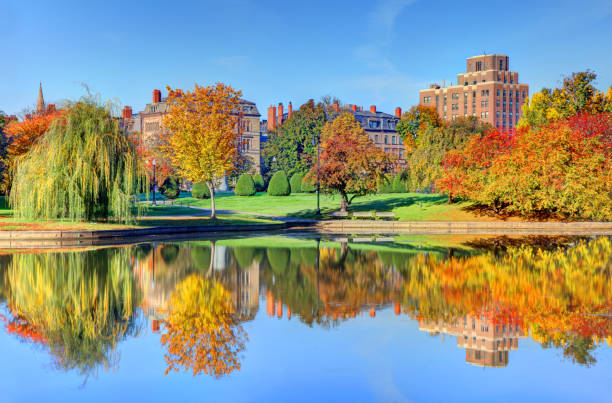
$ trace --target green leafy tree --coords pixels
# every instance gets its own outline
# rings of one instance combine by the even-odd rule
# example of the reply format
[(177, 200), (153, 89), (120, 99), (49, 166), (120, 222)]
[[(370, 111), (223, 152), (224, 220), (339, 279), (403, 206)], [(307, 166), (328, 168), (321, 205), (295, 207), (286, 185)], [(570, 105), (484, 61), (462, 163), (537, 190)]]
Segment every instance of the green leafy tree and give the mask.
[(562, 87), (553, 89), (543, 88), (524, 103), (523, 108), (523, 118), (518, 122), (517, 127), (544, 127), (549, 123), (583, 113), (595, 114), (605, 112), (612, 112), (612, 85), (605, 94), (597, 90), (594, 85), (597, 76), (593, 71), (587, 70), (583, 72), (576, 72), (564, 78)]
[(286, 121), (275, 130), (269, 133), (270, 137), (265, 146), (263, 152), (264, 163), (268, 170), (272, 172), (283, 170), (290, 176), (297, 172), (306, 172), (311, 166), (316, 155), (316, 147), (313, 143), (313, 137), (318, 138), (326, 119), (325, 110), (322, 105), (315, 105), (314, 100), (310, 100), (292, 114), (291, 118)]

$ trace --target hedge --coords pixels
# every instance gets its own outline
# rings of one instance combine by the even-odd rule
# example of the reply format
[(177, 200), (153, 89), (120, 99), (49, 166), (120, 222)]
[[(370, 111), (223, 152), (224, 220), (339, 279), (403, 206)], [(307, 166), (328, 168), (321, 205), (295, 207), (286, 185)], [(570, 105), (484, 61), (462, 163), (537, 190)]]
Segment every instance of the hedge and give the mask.
[(296, 173), (291, 177), (290, 182), (291, 194), (297, 193), (301, 193), (302, 191), (302, 182), (304, 175), (300, 173)]
[(240, 175), (235, 187), (234, 193), (239, 196), (251, 196), (255, 195), (256, 191), (255, 186), (253, 179), (250, 174), (244, 173)]
[(167, 177), (160, 188), (160, 193), (164, 196), (169, 199), (174, 199), (178, 197), (180, 192), (179, 183), (177, 179), (171, 177)]
[(199, 183), (194, 184), (191, 191), (192, 197), (200, 199), (206, 199), (210, 198), (210, 192), (207, 185), (203, 182), (199, 182)]
[(286, 196), (290, 195), (291, 191), (290, 185), (286, 175), (284, 171), (277, 171), (272, 177), (269, 183), (267, 193), (271, 196)]
[(301, 191), (307, 193), (312, 193), (316, 192), (316, 181), (312, 181), (312, 183), (305, 175), (302, 180)]
[(266, 187), (264, 179), (262, 175), (261, 174), (257, 174), (253, 176), (253, 180), (255, 185), (256, 191), (261, 192), (266, 190)]

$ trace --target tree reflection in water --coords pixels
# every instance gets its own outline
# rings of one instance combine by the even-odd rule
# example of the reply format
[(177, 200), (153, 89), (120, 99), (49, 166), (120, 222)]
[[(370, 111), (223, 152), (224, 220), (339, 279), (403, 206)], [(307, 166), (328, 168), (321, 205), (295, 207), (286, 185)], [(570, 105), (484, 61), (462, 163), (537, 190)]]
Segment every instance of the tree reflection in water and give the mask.
[(261, 291), (266, 297), (267, 316), (297, 318), (308, 326), (332, 327), (366, 312), (375, 317), (377, 310), (390, 306), (418, 321), (420, 330), (435, 334), (445, 333), (456, 336), (458, 345), (466, 349), (466, 360), (476, 365), (499, 366), (508, 365), (508, 352), (518, 347), (518, 338), (530, 336), (544, 347), (561, 349), (565, 357), (582, 366), (596, 363), (595, 348), (605, 341), (612, 344), (612, 241), (608, 236), (590, 239), (562, 238), (521, 238), (483, 238), (449, 246), (418, 247), (407, 241), (388, 244), (332, 242), (281, 238), (283, 242), (268, 239), (152, 244), (77, 252), (0, 255), (0, 298), (6, 300), (9, 314), (4, 320), (5, 329), (27, 342), (48, 350), (59, 370), (77, 370), (84, 375), (95, 374), (99, 368), (116, 368), (118, 362), (117, 343), (140, 332), (139, 307), (151, 319), (154, 331), (160, 331), (167, 364), (167, 372), (182, 370), (221, 378), (241, 368), (241, 354), (246, 351), (247, 335), (241, 324), (256, 317)]
[(66, 371), (75, 369), (83, 376), (95, 375), (100, 367), (106, 370), (117, 367), (119, 356), (115, 349), (118, 342), (139, 333), (140, 327), (135, 311), (140, 303), (138, 291), (134, 283), (128, 253), (121, 249), (105, 249), (96, 251), (80, 252), (25, 254), (15, 254), (5, 265), (2, 275), (10, 315), (5, 324), (7, 330), (27, 341), (38, 343), (49, 351), (57, 369)]

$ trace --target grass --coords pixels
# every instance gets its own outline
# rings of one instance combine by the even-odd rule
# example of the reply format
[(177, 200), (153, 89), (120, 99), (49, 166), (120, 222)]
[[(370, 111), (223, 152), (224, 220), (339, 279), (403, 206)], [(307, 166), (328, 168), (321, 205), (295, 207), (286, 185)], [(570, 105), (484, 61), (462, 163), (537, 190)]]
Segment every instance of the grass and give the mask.
[[(399, 221), (496, 221), (496, 218), (478, 214), (468, 209), (472, 202), (462, 202), (449, 205), (447, 196), (439, 194), (403, 193), (394, 193), (392, 194), (377, 194), (356, 198), (348, 209), (352, 211), (393, 211)], [(289, 196), (269, 196), (265, 193), (259, 193), (252, 197), (243, 197), (230, 194), (219, 194), (216, 198), (216, 209), (229, 210), (262, 214), (311, 218), (315, 218), (316, 200), (316, 194), (293, 194)], [(340, 197), (336, 195), (321, 195), (320, 204), (323, 216), (332, 211), (339, 210), (340, 206)], [(185, 197), (178, 200), (188, 205), (210, 208), (210, 199), (200, 200), (189, 197)]]
[[(237, 214), (219, 214), (216, 219), (212, 220), (201, 212), (187, 207), (173, 206), (150, 206), (143, 214), (128, 224), (108, 222), (84, 222), (64, 220), (26, 220), (13, 218), (12, 210), (5, 208), (0, 208), (0, 230), (103, 230), (141, 228), (164, 226), (195, 226), (264, 224), (276, 222), (271, 220), (251, 215)], [(8, 207), (1, 204), (0, 207)]]

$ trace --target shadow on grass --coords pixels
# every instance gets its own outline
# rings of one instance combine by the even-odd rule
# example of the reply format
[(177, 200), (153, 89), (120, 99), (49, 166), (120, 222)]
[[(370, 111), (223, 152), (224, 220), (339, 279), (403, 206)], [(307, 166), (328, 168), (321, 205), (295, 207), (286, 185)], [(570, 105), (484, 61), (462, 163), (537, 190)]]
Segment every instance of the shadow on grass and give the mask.
[[(349, 212), (375, 211), (379, 212), (388, 211), (392, 211), (397, 208), (410, 206), (420, 204), (428, 206), (445, 204), (449, 201), (447, 195), (433, 194), (424, 194), (420, 195), (408, 194), (398, 194), (394, 197), (389, 197), (382, 199), (369, 200), (362, 198), (356, 198), (348, 208)], [(288, 214), (293, 217), (314, 219), (317, 218), (325, 218), (331, 212), (340, 210), (340, 202), (336, 208), (321, 208), (321, 216), (317, 216), (314, 209), (307, 209)]]

